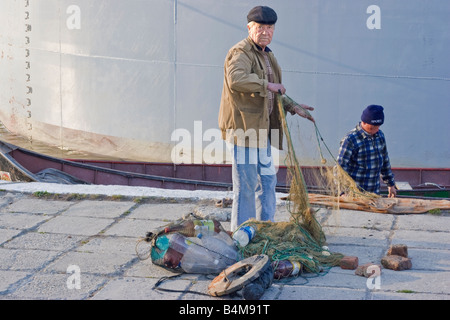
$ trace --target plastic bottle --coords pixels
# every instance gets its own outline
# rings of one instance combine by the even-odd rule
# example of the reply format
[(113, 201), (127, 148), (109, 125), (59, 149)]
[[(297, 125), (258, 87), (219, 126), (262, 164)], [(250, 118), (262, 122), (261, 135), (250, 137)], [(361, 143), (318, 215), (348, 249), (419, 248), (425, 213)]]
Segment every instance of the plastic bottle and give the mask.
[(237, 243), (239, 246), (244, 247), (252, 240), (255, 234), (256, 230), (253, 226), (248, 225), (240, 227), (233, 235), (233, 238)]
[[(213, 235), (201, 236), (201, 245), (213, 254), (218, 254), (220, 259), (226, 259), (225, 263), (229, 265), (236, 263), (238, 259), (238, 252), (237, 248), (234, 244), (229, 236), (225, 232)], [(231, 244), (230, 244), (225, 237), (226, 236), (231, 240)]]
[(216, 234), (214, 234), (214, 238), (215, 237), (221, 240), (227, 244), (228, 245), (233, 247), (237, 249), (236, 247), (236, 243), (228, 232), (224, 231), (221, 232)]
[(177, 232), (187, 237), (193, 237), (200, 233), (207, 234), (214, 233), (218, 233), (224, 230), (221, 225), (217, 220), (204, 220), (194, 219), (192, 220), (186, 220), (181, 222), (181, 223), (166, 227), (164, 230), (165, 233), (170, 233)]
[(183, 235), (176, 233), (165, 235), (159, 236), (156, 240), (154, 245), (151, 250), (151, 254), (152, 262), (158, 265), (161, 265), (171, 269), (178, 269), (180, 266), (180, 262), (182, 258), (188, 247), (188, 242), (187, 244), (186, 239)]
[(186, 237), (178, 233), (174, 233), (167, 236), (169, 236), (169, 246), (173, 249), (183, 254), (185, 253), (189, 245), (190, 244), (186, 241), (187, 239)]
[(158, 265), (175, 270), (181, 270), (188, 273), (194, 273), (217, 274), (238, 261), (239, 254), (237, 248), (229, 235), (225, 231), (199, 237), (186, 237), (179, 233), (173, 233), (160, 235), (156, 240), (152, 248), (151, 253), (152, 262)]
[[(211, 236), (215, 238), (219, 239), (225, 243), (230, 246), (236, 246), (236, 242), (234, 241), (229, 233), (225, 231), (221, 231), (217, 233), (215, 231), (214, 233), (206, 232), (207, 233), (199, 232), (196, 236), (200, 239), (202, 239), (203, 236)], [(202, 230), (196, 230), (199, 231), (204, 231)]]
[(274, 270), (274, 279), (278, 279), (277, 280), (291, 276), (295, 276), (299, 274), (301, 271), (301, 266), (300, 262), (296, 261), (284, 260), (279, 260), (281, 261), (276, 261), (272, 262), (272, 266)]
[[(217, 274), (236, 262), (236, 260), (226, 257), (225, 253), (230, 255), (230, 253), (225, 251), (230, 247), (221, 242), (223, 247), (215, 248), (216, 243), (212, 244), (213, 241), (204, 240), (211, 238), (210, 236), (205, 236), (199, 246), (196, 242), (189, 246), (180, 261), (180, 266), (185, 272), (190, 273)], [(205, 246), (208, 245), (212, 247), (209, 249)], [(217, 251), (222, 253), (215, 252)]]

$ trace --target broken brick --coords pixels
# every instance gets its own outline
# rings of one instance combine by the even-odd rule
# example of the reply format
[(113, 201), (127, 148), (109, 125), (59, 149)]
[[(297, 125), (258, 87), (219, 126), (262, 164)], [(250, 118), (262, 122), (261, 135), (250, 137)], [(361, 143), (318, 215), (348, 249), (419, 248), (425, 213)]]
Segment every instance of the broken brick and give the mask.
[(398, 244), (394, 245), (391, 245), (389, 249), (388, 250), (387, 255), (396, 255), (408, 258), (408, 249), (406, 245), (402, 244)]
[[(366, 264), (358, 266), (355, 271), (355, 275), (363, 276), (367, 278), (371, 277), (375, 272), (376, 274), (377, 267), (381, 274), (381, 265), (379, 265), (372, 263), (366, 263)], [(371, 267), (370, 269), (368, 268)]]
[(345, 256), (341, 259), (340, 263), (340, 267), (343, 269), (355, 270), (358, 266), (358, 257), (354, 256)]
[(398, 271), (410, 269), (412, 268), (412, 264), (411, 259), (407, 258), (397, 255), (387, 255), (381, 259), (381, 265), (387, 269)]

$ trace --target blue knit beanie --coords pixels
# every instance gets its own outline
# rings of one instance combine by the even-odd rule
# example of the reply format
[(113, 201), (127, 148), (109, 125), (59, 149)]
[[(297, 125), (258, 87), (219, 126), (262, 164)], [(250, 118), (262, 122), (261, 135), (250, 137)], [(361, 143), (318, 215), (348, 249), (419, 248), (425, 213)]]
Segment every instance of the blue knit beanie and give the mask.
[(383, 107), (379, 105), (369, 105), (363, 112), (361, 116), (361, 120), (366, 123), (369, 124), (379, 126), (377, 125), (382, 125), (384, 122), (384, 116)]

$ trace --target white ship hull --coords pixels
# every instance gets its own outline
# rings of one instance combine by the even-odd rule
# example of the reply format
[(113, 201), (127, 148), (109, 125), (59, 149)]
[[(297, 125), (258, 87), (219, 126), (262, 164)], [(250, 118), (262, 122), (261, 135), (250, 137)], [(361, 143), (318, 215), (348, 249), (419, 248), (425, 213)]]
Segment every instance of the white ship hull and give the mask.
[[(450, 21), (450, 2), (446, 0), (381, 0), (376, 2), (347, 0), (286, 1), (163, 0), (0, 0), (0, 121), (8, 131), (24, 137), (32, 145), (42, 142), (66, 150), (72, 150), (128, 160), (155, 162), (174, 162), (174, 156), (184, 152), (184, 162), (227, 163), (226, 147), (218, 137), (217, 120), (223, 77), (223, 62), (227, 51), (234, 44), (247, 36), (246, 13), (255, 5), (269, 5), (277, 11), (279, 18), (271, 47), (283, 70), (283, 81), (289, 96), (298, 101), (315, 107), (314, 115), (325, 142), (336, 156), (340, 139), (356, 125), (364, 108), (371, 103), (385, 106), (386, 120), (382, 128), (387, 137), (392, 167), (450, 168)], [(297, 155), (302, 165), (319, 165), (316, 136), (311, 123), (299, 117), (289, 119), (292, 135), (296, 141)]]

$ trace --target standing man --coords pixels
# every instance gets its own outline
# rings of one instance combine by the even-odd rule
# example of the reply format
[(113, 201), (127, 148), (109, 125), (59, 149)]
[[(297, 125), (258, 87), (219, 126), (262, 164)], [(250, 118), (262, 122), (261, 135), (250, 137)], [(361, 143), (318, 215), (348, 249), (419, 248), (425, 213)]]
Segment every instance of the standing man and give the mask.
[[(271, 143), (280, 150), (282, 146), (282, 129), (281, 118), (276, 101), (276, 94), (284, 94), (286, 90), (281, 81), (281, 69), (268, 45), (271, 43), (277, 19), (277, 13), (268, 6), (258, 6), (250, 10), (247, 16), (248, 23), (247, 27), (249, 36), (232, 47), (227, 54), (224, 65), (224, 81), (219, 114), (219, 126), (222, 132), (222, 136), (230, 150), (232, 155), (233, 203), (231, 221), (232, 232), (241, 224), (251, 218), (255, 218), (263, 221), (273, 221), (276, 207), (275, 189), (277, 181), (275, 168), (271, 152)], [(310, 110), (314, 109), (306, 105), (291, 105), (285, 105), (285, 110), (292, 114), (296, 113), (303, 117), (315, 121), (304, 109)]]
[(337, 161), (342, 168), (351, 176), (359, 187), (366, 191), (378, 194), (380, 193), (380, 177), (388, 185), (389, 197), (396, 197), (396, 190), (394, 176), (391, 169), (385, 137), (380, 127), (384, 122), (384, 116), (383, 107), (378, 105), (369, 105), (363, 112), (361, 116), (361, 122), (342, 139)]

